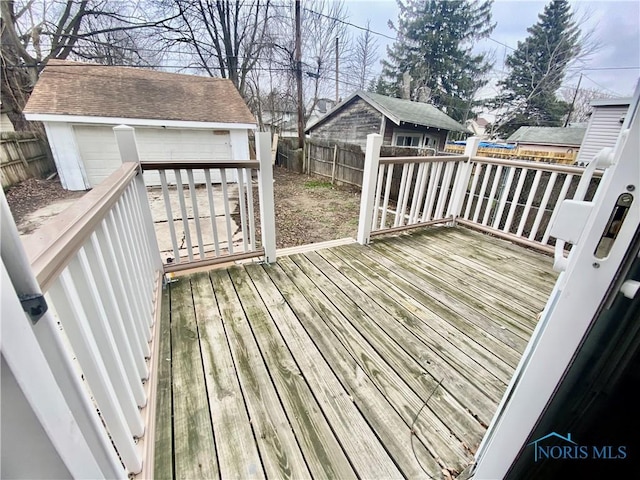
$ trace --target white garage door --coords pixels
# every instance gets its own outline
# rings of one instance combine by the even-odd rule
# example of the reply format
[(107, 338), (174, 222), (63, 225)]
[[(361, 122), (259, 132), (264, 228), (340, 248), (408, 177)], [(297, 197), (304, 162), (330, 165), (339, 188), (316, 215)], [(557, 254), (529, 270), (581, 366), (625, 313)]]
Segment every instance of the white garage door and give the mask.
[[(160, 128), (143, 128), (137, 127), (135, 131), (138, 144), (138, 150), (142, 161), (204, 161), (231, 160), (231, 153), (229, 133), (207, 130), (195, 130)], [(106, 126), (81, 126), (77, 125), (74, 129), (81, 157), (83, 161), (89, 181), (93, 187), (107, 177), (121, 165), (121, 161), (112, 127)], [(146, 185), (160, 185), (159, 174), (147, 171), (145, 178)], [(204, 172), (196, 172), (195, 177), (196, 183), (204, 183)], [(169, 183), (175, 183), (174, 175), (167, 175)], [(187, 182), (185, 173), (182, 181)], [(220, 178), (211, 178), (215, 182)], [(232, 182), (234, 177), (228, 179)]]

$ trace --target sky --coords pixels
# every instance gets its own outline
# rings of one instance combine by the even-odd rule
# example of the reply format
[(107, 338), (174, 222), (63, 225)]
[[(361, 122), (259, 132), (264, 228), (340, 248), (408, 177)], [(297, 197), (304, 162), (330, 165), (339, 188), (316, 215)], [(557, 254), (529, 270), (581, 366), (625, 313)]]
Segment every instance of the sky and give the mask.
[[(609, 69), (623, 67), (640, 67), (640, 0), (621, 1), (611, 0), (609, 1), (571, 1), (572, 8), (578, 18), (585, 18), (583, 30), (593, 30), (593, 35), (600, 48), (581, 64), (577, 64), (573, 72), (565, 80), (564, 85), (575, 87), (582, 72), (581, 88), (597, 88), (612, 96), (631, 96), (640, 75), (640, 68), (620, 69)], [(522, 40), (527, 36), (527, 28), (537, 22), (539, 13), (545, 8), (546, 1), (495, 0), (492, 9), (493, 21), (497, 24), (489, 39), (479, 42), (474, 49), (494, 52), (495, 63), (491, 81), (479, 95), (483, 97), (495, 95), (495, 82), (504, 71), (503, 64), (505, 56)], [(387, 25), (389, 19), (395, 22), (399, 11), (395, 0), (344, 0), (350, 13), (349, 22), (359, 25), (364, 25), (367, 19), (371, 19), (371, 29), (392, 37), (394, 33)], [(381, 36), (377, 36), (380, 56), (384, 55), (386, 45), (393, 41)], [(357, 35), (358, 30), (352, 28), (352, 34)]]

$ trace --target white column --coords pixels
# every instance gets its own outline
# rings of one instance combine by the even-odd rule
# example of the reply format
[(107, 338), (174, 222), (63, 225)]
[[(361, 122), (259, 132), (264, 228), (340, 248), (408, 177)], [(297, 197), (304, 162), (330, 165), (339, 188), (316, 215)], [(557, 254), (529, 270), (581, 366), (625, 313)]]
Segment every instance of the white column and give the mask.
[(367, 138), (364, 167), (360, 211), (357, 236), (357, 240), (360, 244), (365, 245), (369, 243), (374, 213), (373, 208), (375, 200), (376, 180), (378, 175), (380, 151), (383, 139), (381, 135), (377, 134), (368, 134)]
[(256, 153), (260, 163), (259, 178), (259, 192), (260, 214), (262, 241), (262, 245), (265, 251), (265, 261), (269, 263), (275, 262), (276, 258), (276, 231), (273, 180), (273, 175), (271, 157), (270, 134), (267, 132), (256, 132)]

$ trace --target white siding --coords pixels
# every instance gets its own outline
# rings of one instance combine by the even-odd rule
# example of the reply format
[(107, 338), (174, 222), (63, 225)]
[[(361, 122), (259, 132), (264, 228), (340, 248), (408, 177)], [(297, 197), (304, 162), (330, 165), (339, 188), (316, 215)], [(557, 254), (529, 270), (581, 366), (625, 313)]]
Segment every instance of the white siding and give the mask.
[(0, 131), (3, 132), (12, 132), (14, 131), (14, 127), (9, 117), (6, 113), (1, 113), (0, 116)]
[(593, 110), (583, 142), (576, 161), (579, 165), (589, 163), (602, 148), (614, 146), (616, 142), (622, 126), (621, 120), (626, 114), (628, 110), (628, 105), (617, 105), (615, 106), (594, 106)]
[[(229, 160), (236, 158), (243, 160), (248, 159), (248, 148), (245, 156), (242, 144), (248, 144), (246, 130), (233, 131), (233, 138), (240, 148), (234, 148), (232, 157), (231, 136), (228, 131), (214, 131), (210, 130), (136, 127), (135, 131), (141, 161), (168, 161)], [(122, 164), (112, 126), (98, 126), (76, 125), (74, 129), (79, 151), (91, 186), (94, 186), (106, 178)], [(146, 172), (145, 181), (147, 185), (160, 185), (158, 173)], [(196, 171), (195, 178), (196, 183), (204, 183), (204, 174)], [(228, 180), (234, 182), (235, 174), (229, 171)], [(168, 173), (167, 178), (170, 183), (175, 183), (173, 175)], [(212, 175), (212, 181), (219, 181), (216, 175)], [(187, 178), (185, 173), (183, 181)]]

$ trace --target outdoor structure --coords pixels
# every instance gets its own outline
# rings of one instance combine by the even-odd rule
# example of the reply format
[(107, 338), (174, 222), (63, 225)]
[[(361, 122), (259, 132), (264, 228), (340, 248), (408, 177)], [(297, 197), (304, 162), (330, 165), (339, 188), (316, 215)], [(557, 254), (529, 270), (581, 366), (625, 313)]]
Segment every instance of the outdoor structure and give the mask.
[(612, 99), (595, 100), (591, 102), (592, 109), (584, 140), (581, 147), (576, 161), (579, 165), (583, 166), (589, 163), (602, 148), (613, 148), (621, 130), (631, 102), (632, 98), (616, 98)]
[(554, 127), (522, 126), (507, 139), (506, 143), (515, 144), (519, 150), (534, 151), (542, 151), (552, 153), (570, 153), (575, 154), (579, 150), (586, 132), (586, 128), (574, 127)]
[(327, 114), (305, 129), (312, 139), (332, 140), (360, 145), (364, 150), (367, 135), (373, 133), (382, 134), (385, 145), (413, 147), (425, 147), (443, 151), (450, 131), (470, 133), (465, 127), (432, 105), (425, 103), (395, 98), (359, 90), (346, 99)]
[[(62, 185), (69, 190), (85, 190), (96, 186), (120, 167), (121, 161), (112, 127), (123, 124), (135, 127), (139, 153), (142, 160), (151, 162), (228, 161), (249, 159), (248, 132), (256, 128), (256, 121), (231, 80), (159, 72), (129, 67), (114, 67), (66, 61), (52, 60), (45, 67), (24, 111), (27, 120), (43, 121)], [(145, 175), (146, 184), (159, 185), (159, 177)], [(197, 183), (203, 182), (203, 178), (196, 178)]]
[[(637, 316), (640, 286), (640, 204), (638, 198), (639, 87), (613, 152), (604, 152), (586, 168), (483, 157), (477, 154), (479, 138), (468, 138), (463, 155), (381, 157), (382, 135), (368, 134), (356, 241), (348, 239), (276, 252), (271, 155), (268, 132), (256, 134), (257, 161), (232, 162), (152, 163), (139, 160), (132, 127), (114, 127), (124, 165), (23, 246), (1, 193), (2, 419), (1, 477), (140, 478), (278, 478), (483, 479), (592, 478), (627, 478), (635, 464), (618, 455), (638, 434), (627, 426), (637, 417), (637, 398), (629, 392), (637, 382), (640, 342)], [(231, 216), (224, 183), (196, 190), (188, 201), (178, 184), (183, 233), (188, 252), (162, 264), (141, 171), (232, 169), (246, 172), (237, 178), (257, 178), (260, 237), (248, 206), (253, 205), (251, 188), (240, 187), (242, 249), (205, 254), (201, 229), (218, 228), (200, 220), (197, 195), (213, 213), (212, 190), (222, 189), (224, 218)], [(534, 461), (555, 440), (586, 448), (590, 461)], [(623, 425), (602, 447), (592, 441), (614, 411)], [(397, 198), (390, 198), (394, 170), (402, 172)]]

